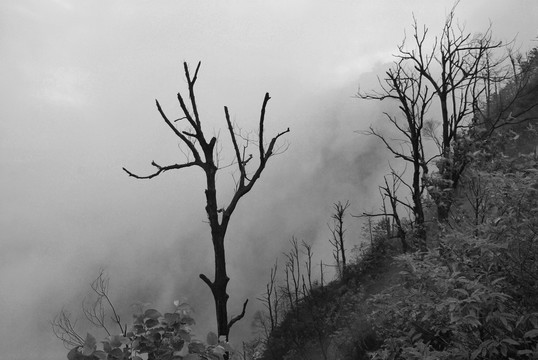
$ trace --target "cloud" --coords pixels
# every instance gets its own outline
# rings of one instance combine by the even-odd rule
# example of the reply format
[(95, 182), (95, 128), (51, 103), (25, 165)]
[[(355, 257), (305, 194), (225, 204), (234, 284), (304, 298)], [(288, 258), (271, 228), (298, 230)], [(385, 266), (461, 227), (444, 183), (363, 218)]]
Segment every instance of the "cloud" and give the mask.
[(91, 76), (89, 72), (79, 68), (73, 67), (56, 67), (42, 75), (40, 85), (36, 91), (34, 96), (41, 100), (47, 101), (55, 105), (62, 106), (78, 106), (80, 107), (88, 105), (88, 98), (86, 94), (91, 80)]
[[(59, 0), (8, 2), (0, 6), (11, 9), (2, 19), (1, 47), (5, 64), (0, 71), (5, 80), (0, 86), (4, 102), (0, 135), (0, 173), (2, 246), (0, 280), (2, 290), (0, 316), (6, 325), (0, 332), (0, 346), (8, 359), (65, 359), (65, 351), (48, 330), (48, 322), (64, 304), (75, 312), (101, 266), (111, 275), (111, 292), (129, 321), (130, 303), (139, 299), (165, 310), (178, 297), (187, 296), (197, 309), (198, 333), (203, 337), (205, 331), (214, 326), (212, 297), (207, 287), (198, 277), (198, 273), (212, 274), (212, 251), (204, 207), (204, 178), (198, 170), (170, 173), (150, 181), (135, 181), (121, 172), (122, 165), (139, 172), (149, 172), (151, 160), (174, 163), (183, 159), (176, 140), (155, 110), (154, 98), (158, 98), (168, 114), (179, 115), (175, 92), (186, 90), (180, 62), (203, 60), (197, 96), (207, 133), (221, 130), (221, 140), (227, 142), (222, 107), (227, 104), (235, 121), (246, 130), (256, 130), (261, 102), (266, 90), (273, 96), (267, 111), (267, 135), (290, 127), (288, 151), (271, 159), (258, 184), (239, 204), (229, 229), (230, 313), (237, 314), (245, 297), (252, 299), (246, 317), (256, 308), (254, 298), (262, 292), (267, 273), (275, 258), (287, 249), (291, 235), (313, 243), (315, 255), (330, 260), (327, 223), (333, 202), (350, 200), (354, 214), (377, 205), (377, 181), (386, 165), (383, 150), (375, 142), (354, 132), (382, 119), (378, 105), (353, 99), (359, 83), (364, 91), (376, 87), (376, 74), (403, 37), (403, 28), (410, 24), (412, 10), (419, 18), (436, 24), (447, 12), (438, 2), (371, 2), (349, 1), (248, 2), (218, 3), (163, 1), (157, 5), (146, 1), (100, 2), (71, 2)], [(512, 14), (506, 2), (496, 2), (495, 19), (513, 30), (513, 16), (525, 17), (525, 25), (535, 20), (523, 0)], [(468, 21), (477, 21), (490, 15), (486, 1), (460, 4), (477, 12)], [(227, 170), (219, 178), (223, 187), (222, 199), (228, 199), (234, 184)], [(349, 245), (360, 240), (360, 224), (349, 218)], [(234, 329), (238, 337), (249, 335), (249, 322), (247, 318)]]
[(52, 2), (63, 9), (68, 10), (73, 10), (74, 8), (74, 6), (72, 2), (67, 0), (52, 0)]

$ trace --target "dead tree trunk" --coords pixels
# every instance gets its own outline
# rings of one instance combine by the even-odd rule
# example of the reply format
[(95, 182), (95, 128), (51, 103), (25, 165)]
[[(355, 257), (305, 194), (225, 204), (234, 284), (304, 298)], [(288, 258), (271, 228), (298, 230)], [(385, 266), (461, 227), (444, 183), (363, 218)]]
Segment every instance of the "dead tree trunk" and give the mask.
[(426, 116), (434, 95), (425, 84), (425, 78), (413, 68), (405, 65), (404, 61), (400, 59), (387, 71), (384, 82), (380, 82), (381, 91), (358, 95), (361, 99), (376, 100), (392, 100), (399, 104), (399, 115), (385, 114), (389, 122), (403, 138), (395, 141), (388, 136), (380, 133), (372, 127), (362, 134), (373, 135), (380, 139), (389, 151), (397, 158), (411, 164), (413, 173), (411, 182), (404, 180), (402, 176), (392, 171), (393, 176), (397, 176), (399, 181), (409, 190), (413, 203), (412, 207), (399, 201), (402, 205), (407, 206), (412, 212), (417, 231), (415, 235), (420, 245), (421, 250), (426, 251), (426, 233), (424, 224), (425, 220), (423, 205), (423, 195), (425, 188), (424, 179), (428, 173), (428, 164), (433, 159), (425, 157), (423, 135)]
[[(170, 170), (175, 170), (190, 167), (199, 167), (204, 171), (206, 179), (206, 211), (210, 225), (212, 242), (215, 257), (214, 261), (215, 269), (213, 282), (204, 273), (199, 276), (209, 287), (214, 297), (218, 332), (219, 337), (224, 337), (228, 340), (230, 328), (244, 316), (248, 300), (245, 301), (240, 314), (228, 320), (227, 303), (229, 296), (226, 290), (230, 279), (227, 274), (225, 248), (224, 240), (230, 219), (240, 199), (250, 191), (261, 175), (269, 158), (275, 154), (275, 147), (277, 139), (289, 131), (289, 128), (273, 137), (266, 148), (264, 136), (264, 124), (266, 107), (270, 97), (266, 92), (261, 108), (258, 133), (257, 139), (246, 139), (246, 144), (240, 147), (227, 107), (224, 107), (225, 118), (235, 157), (234, 162), (237, 167), (239, 175), (233, 195), (227, 206), (219, 206), (217, 199), (216, 177), (218, 170), (218, 155), (215, 149), (217, 141), (216, 137), (207, 138), (202, 129), (202, 124), (199, 114), (194, 89), (201, 63), (199, 62), (192, 78), (187, 63), (183, 64), (188, 87), (188, 100), (190, 104), (190, 110), (184, 97), (178, 92), (177, 97), (184, 116), (178, 119), (171, 121), (163, 111), (158, 101), (156, 103), (158, 111), (165, 122), (179, 139), (181, 143), (188, 147), (189, 153), (185, 162), (162, 166), (153, 161), (152, 165), (157, 169), (152, 174), (144, 176), (137, 175), (124, 168), (127, 174), (138, 179), (150, 179)], [(258, 151), (258, 164), (249, 172), (246, 166), (250, 163), (254, 163), (252, 155), (246, 156), (249, 143), (257, 143)], [(177, 121), (185, 126), (176, 126)]]
[(334, 222), (332, 226), (329, 224), (328, 226), (332, 236), (329, 240), (330, 244), (334, 247), (333, 253), (341, 281), (346, 282), (346, 254), (344, 244), (344, 235), (346, 231), (344, 227), (344, 219), (346, 212), (350, 205), (348, 200), (344, 205), (339, 201), (333, 205), (334, 212), (331, 216)]

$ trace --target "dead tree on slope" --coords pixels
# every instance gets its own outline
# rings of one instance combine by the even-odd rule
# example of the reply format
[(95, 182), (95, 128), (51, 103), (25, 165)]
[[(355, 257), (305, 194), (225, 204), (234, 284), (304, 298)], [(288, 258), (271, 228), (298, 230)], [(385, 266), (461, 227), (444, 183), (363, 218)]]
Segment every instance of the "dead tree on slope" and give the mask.
[[(274, 265), (270, 270), (270, 278), (266, 286), (266, 292), (262, 296), (258, 298), (263, 304), (266, 309), (269, 322), (268, 324), (261, 322), (264, 332), (264, 341), (266, 341), (279, 323), (282, 307), (281, 301), (282, 295), (279, 291), (276, 280), (278, 265), (276, 261)], [(264, 313), (259, 315), (263, 317)]]
[(387, 119), (402, 138), (394, 140), (371, 127), (368, 131), (360, 132), (363, 134), (375, 136), (381, 140), (389, 151), (395, 158), (404, 160), (407, 164), (411, 164), (412, 176), (410, 183), (403, 181), (402, 177), (398, 175), (400, 181), (406, 185), (410, 192), (413, 204), (411, 208), (416, 226), (416, 236), (421, 244), (421, 250), (426, 250), (426, 232), (424, 226), (425, 219), (423, 203), (423, 196), (425, 188), (424, 179), (428, 173), (428, 165), (432, 158), (426, 158), (424, 150), (423, 131), (428, 111), (431, 105), (434, 94), (428, 85), (425, 77), (412, 68), (405, 65), (404, 61), (400, 59), (386, 73), (385, 79), (380, 84), (381, 90), (371, 93), (358, 93), (359, 98), (369, 100), (391, 100), (397, 102), (400, 112), (399, 116), (385, 113)]
[[(193, 75), (185, 61), (183, 65), (188, 88), (188, 95), (186, 99), (180, 92), (176, 95), (183, 114), (179, 119), (171, 120), (163, 111), (160, 104), (156, 101), (157, 109), (165, 123), (179, 139), (180, 143), (184, 144), (188, 147), (189, 153), (185, 162), (162, 166), (153, 161), (154, 172), (148, 175), (138, 175), (124, 168), (123, 169), (128, 175), (138, 179), (150, 179), (170, 170), (178, 170), (191, 167), (198, 167), (203, 170), (206, 180), (206, 187), (205, 191), (206, 203), (205, 209), (208, 217), (215, 258), (215, 269), (213, 282), (205, 274), (200, 274), (200, 278), (207, 284), (211, 291), (215, 302), (218, 333), (219, 337), (224, 336), (228, 340), (230, 328), (244, 316), (248, 299), (244, 302), (241, 314), (228, 320), (227, 302), (229, 297), (226, 290), (229, 279), (226, 268), (226, 261), (224, 240), (232, 214), (241, 198), (249, 192), (260, 177), (270, 157), (275, 156), (275, 145), (280, 137), (289, 132), (289, 128), (277, 134), (266, 144), (264, 136), (264, 128), (266, 107), (270, 97), (266, 92), (261, 108), (257, 141), (258, 155), (258, 160), (252, 171), (246, 167), (256, 162), (251, 154), (247, 156), (248, 143), (241, 145), (230, 117), (228, 107), (224, 106), (224, 114), (235, 156), (234, 162), (239, 172), (239, 177), (236, 181), (236, 186), (232, 197), (227, 205), (218, 205), (217, 198), (216, 176), (219, 169), (218, 164), (218, 154), (216, 149), (217, 137), (209, 137), (204, 133), (195, 95), (194, 89), (201, 63), (199, 62)], [(178, 121), (182, 126), (177, 126)]]
[(438, 220), (446, 223), (460, 177), (469, 162), (465, 149), (466, 145), (465, 132), (471, 125), (481, 100), (486, 94), (486, 88), (483, 82), (483, 78), (487, 72), (500, 65), (501, 61), (491, 62), (489, 56), (493, 51), (502, 47), (501, 42), (493, 42), (490, 28), (485, 33), (473, 36), (462, 27), (454, 23), (455, 9), (453, 8), (445, 22), (440, 37), (435, 39), (429, 51), (426, 46), (428, 31), (427, 27), (420, 30), (415, 19), (413, 27), (413, 42), (410, 50), (404, 42), (398, 49), (397, 58), (403, 63), (413, 68), (416, 75), (429, 85), (433, 90), (433, 94), (438, 101), (441, 116), (440, 123), (442, 130), (437, 142), (440, 146), (437, 164), (439, 176), (429, 177), (429, 191), (436, 204)]
[[(413, 98), (425, 101), (432, 105), (434, 98), (436, 108), (430, 110), (428, 105), (416, 120), (407, 123), (409, 128), (402, 127), (395, 121), (391, 120), (398, 130), (417, 140), (422, 140), (417, 131), (428, 130), (423, 127), (426, 114), (431, 119), (440, 116), (441, 134), (429, 130), (428, 137), (433, 137), (440, 150), (432, 158), (437, 159), (437, 173), (428, 175), (427, 160), (421, 165), (414, 164), (414, 172), (418, 167), (423, 166), (423, 180), (427, 181), (429, 193), (436, 203), (438, 220), (446, 223), (454, 198), (454, 192), (464, 171), (471, 159), (467, 155), (469, 144), (468, 130), (475, 126), (481, 103), (487, 97), (491, 82), (485, 78), (490, 79), (493, 72), (500, 71), (507, 57), (501, 56), (494, 60), (493, 54), (503, 49), (502, 43), (493, 41), (490, 27), (482, 34), (472, 35), (454, 21), (455, 8), (453, 8), (446, 19), (439, 37), (430, 38), (426, 27), (420, 28), (414, 18), (412, 40), (405, 39), (398, 49), (395, 65), (388, 73), (387, 81), (394, 83), (376, 96), (360, 96), (364, 98), (372, 98), (382, 100), (388, 97), (398, 101), (401, 109), (406, 115), (418, 115), (405, 110)], [(389, 96), (399, 94), (398, 89), (405, 90), (404, 94), (413, 94), (409, 97)], [(406, 159), (397, 150), (394, 156)], [(390, 74), (400, 74), (403, 68), (404, 76), (394, 76)], [(415, 158), (417, 154), (413, 148), (411, 158)], [(409, 83), (422, 85), (408, 88)], [(386, 146), (394, 153), (389, 144), (385, 141)]]
[(344, 282), (346, 281), (346, 253), (344, 245), (344, 237), (346, 230), (344, 227), (344, 219), (346, 212), (350, 205), (348, 200), (344, 205), (339, 201), (333, 204), (334, 213), (330, 216), (333, 220), (333, 224), (327, 224), (331, 233), (331, 238), (328, 239), (333, 248), (333, 256), (335, 260), (340, 280)]

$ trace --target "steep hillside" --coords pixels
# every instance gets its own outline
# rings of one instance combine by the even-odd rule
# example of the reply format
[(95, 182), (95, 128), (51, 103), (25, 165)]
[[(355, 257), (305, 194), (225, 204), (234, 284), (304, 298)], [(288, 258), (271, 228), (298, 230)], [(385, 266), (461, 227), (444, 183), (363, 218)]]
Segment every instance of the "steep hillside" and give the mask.
[[(434, 200), (425, 193), (423, 199), (427, 214), (426, 218), (427, 250), (421, 251), (412, 222), (404, 224), (411, 251), (403, 254), (393, 218), (386, 217), (376, 224), (372, 243), (343, 273), (342, 279), (323, 286), (316, 286), (304, 292), (304, 297), (287, 303), (286, 316), (273, 330), (264, 343), (264, 351), (255, 357), (263, 360), (295, 359), (538, 359), (538, 158), (536, 149), (538, 145), (538, 50), (534, 49), (521, 64), (520, 73), (499, 92), (489, 97), (486, 121), (473, 124), (468, 131), (462, 131), (458, 151), (466, 166), (454, 190), (454, 197), (448, 220), (437, 222)], [(508, 105), (501, 102), (515, 92), (519, 92)], [(474, 119), (482, 118), (487, 111), (481, 111)]]
[(396, 285), (399, 279), (400, 265), (393, 261), (393, 256), (401, 251), (399, 247), (386, 240), (378, 230), (372, 247), (363, 251), (360, 260), (348, 266), (345, 280), (336, 280), (322, 287), (318, 284), (295, 306), (293, 311), (289, 311), (283, 321), (277, 326), (268, 339), (261, 359), (321, 359), (354, 358), (366, 356), (366, 352), (377, 348), (383, 343), (368, 323), (367, 316), (370, 311), (367, 299), (384, 289)]
[(402, 254), (394, 239), (387, 240), (379, 230), (374, 244), (357, 263), (350, 265), (346, 282), (335, 281), (326, 286), (313, 289), (298, 305), (296, 311), (289, 313), (268, 339), (262, 359), (502, 359), (506, 358), (529, 359), (538, 357), (538, 161), (534, 154), (492, 158), (483, 152), (467, 172), (449, 223), (439, 228), (430, 228), (432, 238), (438, 237), (440, 242), (431, 244), (427, 253)]

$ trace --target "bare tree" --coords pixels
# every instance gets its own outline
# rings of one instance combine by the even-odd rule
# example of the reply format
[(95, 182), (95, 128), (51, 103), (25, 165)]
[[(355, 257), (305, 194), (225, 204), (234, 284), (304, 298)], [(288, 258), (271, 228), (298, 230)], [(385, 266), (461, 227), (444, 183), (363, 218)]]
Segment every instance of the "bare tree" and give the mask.
[[(150, 179), (170, 170), (177, 170), (192, 167), (198, 167), (203, 170), (206, 180), (206, 187), (205, 191), (206, 203), (205, 209), (208, 217), (215, 258), (215, 270), (213, 282), (205, 274), (200, 274), (200, 278), (207, 284), (213, 295), (215, 303), (218, 332), (219, 337), (224, 336), (228, 339), (230, 327), (244, 316), (248, 299), (244, 302), (242, 312), (237, 316), (229, 320), (228, 315), (227, 303), (229, 296), (226, 291), (229, 280), (227, 273), (224, 240), (231, 217), (240, 199), (249, 192), (260, 177), (270, 157), (275, 156), (275, 146), (278, 139), (289, 131), (289, 128), (277, 134), (266, 145), (264, 130), (266, 107), (270, 97), (266, 92), (261, 108), (257, 139), (241, 145), (230, 117), (228, 107), (224, 106), (224, 114), (235, 156), (234, 162), (239, 173), (234, 193), (227, 205), (218, 205), (217, 198), (216, 177), (219, 169), (218, 164), (218, 155), (216, 149), (217, 140), (214, 136), (210, 138), (203, 132), (202, 123), (199, 113), (194, 89), (201, 63), (200, 61), (192, 75), (186, 62), (184, 62), (184, 71), (188, 87), (188, 99), (178, 92), (177, 97), (183, 116), (176, 120), (171, 120), (163, 111), (160, 104), (156, 101), (157, 109), (165, 123), (179, 139), (180, 143), (186, 145), (189, 153), (185, 162), (162, 166), (153, 161), (154, 172), (148, 175), (138, 175), (124, 168), (127, 174), (137, 179)], [(251, 170), (248, 166), (256, 162), (251, 154), (247, 155), (247, 148), (250, 142), (257, 143), (258, 153), (258, 162)], [(177, 122), (184, 126), (176, 126)]]
[(314, 287), (312, 279), (312, 258), (313, 256), (312, 245), (303, 240), (302, 243), (303, 253), (306, 257), (305, 264), (304, 262), (307, 275), (307, 281), (305, 281), (303, 274), (303, 289), (304, 287), (303, 293), (306, 295), (311, 293)]
[(334, 213), (330, 216), (333, 220), (333, 224), (327, 224), (331, 233), (331, 238), (328, 239), (333, 248), (333, 256), (336, 262), (336, 265), (341, 282), (346, 280), (346, 253), (344, 243), (344, 235), (346, 231), (344, 227), (344, 220), (346, 212), (350, 205), (348, 200), (344, 205), (339, 201), (333, 204)]
[(284, 254), (286, 258), (286, 262), (284, 272), (286, 280), (285, 288), (283, 288), (289, 302), (290, 310), (298, 315), (298, 305), (302, 296), (301, 292), (302, 288), (301, 283), (302, 276), (300, 258), (300, 253), (298, 241), (296, 237), (293, 237), (289, 240), (292, 247), (290, 251)]
[[(404, 143), (409, 145), (409, 150), (405, 152), (401, 151), (390, 141), (371, 129), (370, 133), (381, 138), (387, 147), (397, 158), (401, 158), (413, 164), (413, 199), (416, 210), (415, 214), (417, 226), (422, 223), (422, 207), (420, 199), (426, 182), (429, 193), (436, 203), (438, 220), (446, 223), (454, 198), (454, 192), (464, 171), (470, 160), (467, 155), (469, 144), (468, 131), (478, 124), (479, 113), (484, 100), (490, 98), (493, 75), (496, 83), (507, 79), (508, 73), (504, 67), (507, 57), (503, 55), (494, 60), (494, 53), (503, 51), (503, 43), (493, 41), (490, 27), (482, 34), (473, 35), (465, 31), (464, 27), (455, 22), (455, 4), (445, 21), (440, 36), (430, 39), (427, 27), (420, 28), (414, 18), (412, 37), (411, 41), (404, 40), (398, 48), (395, 65), (387, 73), (386, 83), (381, 92), (373, 95), (361, 94), (361, 98), (382, 100), (389, 98), (398, 102), (406, 120), (400, 123), (394, 117), (388, 116), (390, 121), (404, 137)], [(424, 158), (421, 133), (434, 140), (440, 150), (430, 158)], [(433, 159), (437, 159), (436, 163), (438, 170), (435, 174), (428, 173), (428, 165)], [(435, 124), (431, 119), (436, 117), (439, 113), (441, 133), (437, 134)], [(429, 109), (434, 103), (436, 108)], [(419, 234), (423, 231), (419, 228)]]
[(265, 338), (266, 340), (274, 330), (279, 323), (280, 318), (281, 304), (281, 295), (278, 290), (278, 287), (276, 282), (276, 278), (278, 266), (277, 260), (274, 265), (270, 270), (270, 278), (266, 286), (266, 292), (258, 299), (262, 302), (267, 312), (269, 323), (267, 324), (262, 323)]
[(429, 51), (426, 47), (428, 28), (419, 29), (416, 19), (413, 26), (413, 42), (410, 50), (404, 42), (398, 49), (398, 59), (414, 69), (416, 75), (425, 81), (433, 89), (432, 93), (438, 101), (441, 120), (441, 134), (438, 142), (440, 146), (437, 164), (439, 176), (429, 182), (430, 195), (436, 201), (438, 221), (447, 222), (455, 190), (462, 174), (469, 161), (465, 153), (465, 132), (472, 124), (472, 120), (486, 91), (483, 81), (484, 75), (500, 64), (500, 61), (492, 63), (489, 56), (493, 50), (500, 49), (503, 44), (493, 41), (490, 27), (482, 34), (473, 36), (454, 21), (455, 6), (447, 17), (440, 36), (435, 38)]
[[(398, 188), (402, 182), (401, 179), (401, 175), (399, 175), (393, 171), (391, 173), (391, 183), (390, 187), (386, 175), (384, 178), (384, 184), (386, 185), (379, 187), (382, 192), (383, 202), (388, 198), (392, 212), (388, 213), (384, 208), (384, 214), (391, 216), (397, 230), (397, 237), (399, 238), (402, 245), (402, 250), (404, 254), (410, 249), (406, 238), (407, 232), (404, 227), (402, 220), (399, 215), (398, 210), (398, 205), (402, 205), (409, 208), (409, 204), (400, 200), (397, 195)], [(419, 249), (422, 251), (426, 251), (427, 247), (424, 238), (418, 237), (419, 243)]]
[[(382, 202), (381, 212), (379, 213), (370, 212), (370, 213), (365, 212), (361, 215), (354, 217), (367, 217), (369, 222), (369, 230), (371, 242), (373, 242), (372, 237), (373, 238), (371, 226), (371, 218), (376, 217), (381, 217), (386, 219), (387, 229), (387, 238), (393, 238), (393, 232), (392, 228), (396, 227), (396, 237), (399, 238), (402, 245), (402, 250), (405, 254), (409, 249), (409, 245), (407, 241), (407, 232), (403, 224), (403, 222), (399, 214), (398, 207), (401, 206), (413, 211), (413, 207), (405, 201), (400, 200), (397, 194), (399, 187), (402, 183), (401, 176), (403, 174), (397, 174), (392, 168), (391, 175), (391, 183), (387, 180), (387, 176), (384, 177), (384, 185), (379, 186)], [(418, 238), (418, 248), (422, 251), (427, 251), (427, 245), (424, 238)], [(388, 199), (390, 206), (390, 211), (387, 210), (385, 201)], [(391, 228), (389, 218), (392, 218), (393, 222), (393, 226)]]
[(425, 219), (423, 203), (423, 195), (425, 188), (424, 179), (428, 173), (428, 165), (432, 158), (426, 158), (424, 149), (423, 132), (427, 114), (432, 102), (434, 94), (428, 85), (425, 77), (413, 68), (407, 65), (403, 59), (397, 59), (392, 68), (387, 71), (385, 79), (380, 82), (381, 90), (371, 93), (358, 93), (359, 98), (370, 100), (393, 100), (399, 104), (400, 116), (385, 113), (387, 119), (402, 137), (394, 140), (376, 130), (372, 127), (362, 134), (377, 136), (397, 159), (401, 159), (411, 165), (412, 175), (410, 183), (405, 181), (403, 177), (399, 176), (400, 181), (409, 189), (413, 203), (411, 208), (416, 226), (416, 236), (422, 243), (426, 243), (426, 232), (424, 226)]

